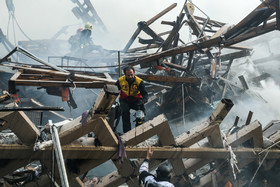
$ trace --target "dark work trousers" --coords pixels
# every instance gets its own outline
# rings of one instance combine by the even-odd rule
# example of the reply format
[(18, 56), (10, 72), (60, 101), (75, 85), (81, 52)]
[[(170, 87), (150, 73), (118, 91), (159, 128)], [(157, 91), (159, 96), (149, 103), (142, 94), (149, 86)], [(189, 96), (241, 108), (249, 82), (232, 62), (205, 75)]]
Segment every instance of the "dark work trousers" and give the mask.
[(127, 131), (131, 130), (130, 115), (130, 109), (136, 110), (142, 110), (145, 114), (145, 111), (144, 104), (137, 101), (133, 102), (129, 102), (125, 100), (120, 100), (120, 106), (122, 113), (123, 130), (124, 133), (129, 132)]

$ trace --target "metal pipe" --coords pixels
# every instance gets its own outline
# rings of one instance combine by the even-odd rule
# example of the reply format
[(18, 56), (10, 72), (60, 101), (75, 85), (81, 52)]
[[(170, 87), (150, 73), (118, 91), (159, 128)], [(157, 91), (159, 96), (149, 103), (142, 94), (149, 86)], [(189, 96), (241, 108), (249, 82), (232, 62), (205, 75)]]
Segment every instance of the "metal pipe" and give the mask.
[(65, 168), (63, 156), (61, 148), (60, 141), (58, 134), (57, 128), (54, 124), (53, 126), (52, 120), (49, 120), (49, 123), (51, 131), (53, 142), (55, 150), (57, 162), (62, 185), (62, 187), (69, 187), (69, 185), (66, 170)]

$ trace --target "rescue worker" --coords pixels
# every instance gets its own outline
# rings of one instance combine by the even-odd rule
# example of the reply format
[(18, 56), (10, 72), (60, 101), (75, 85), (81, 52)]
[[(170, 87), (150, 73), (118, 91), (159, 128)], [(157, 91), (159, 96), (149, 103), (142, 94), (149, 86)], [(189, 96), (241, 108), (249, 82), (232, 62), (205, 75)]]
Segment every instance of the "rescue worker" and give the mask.
[(81, 28), (77, 29), (76, 34), (71, 36), (68, 40), (68, 41), (71, 46), (70, 50), (73, 52), (74, 52), (78, 49), (80, 48), (80, 37), (81, 33), (83, 30), (84, 29)]
[(154, 187), (158, 186), (163, 187), (174, 187), (174, 186), (171, 182), (170, 184), (171, 173), (171, 169), (165, 164), (160, 165), (156, 170), (157, 176), (155, 176), (150, 173), (149, 172), (149, 162), (153, 154), (153, 152), (150, 146), (148, 146), (146, 159), (144, 159), (144, 161), (140, 167), (139, 170), (139, 180), (143, 183), (145, 187)]
[[(119, 98), (120, 106), (122, 114), (123, 128), (123, 132), (125, 133), (131, 130), (130, 115), (130, 109), (135, 109), (133, 110), (139, 111), (143, 113), (143, 121), (144, 119), (145, 108), (144, 105), (148, 100), (148, 94), (145, 88), (145, 85), (142, 79), (136, 76), (135, 75), (135, 69), (132, 67), (125, 67), (123, 71), (125, 75), (119, 78), (116, 83), (120, 91), (120, 96)], [(141, 122), (137, 123), (141, 125)]]
[(94, 46), (93, 42), (91, 38), (92, 30), (93, 27), (91, 23), (87, 22), (84, 27), (83, 31), (81, 31), (80, 38), (80, 48), (82, 49), (86, 49), (84, 50), (90, 51), (93, 46)]

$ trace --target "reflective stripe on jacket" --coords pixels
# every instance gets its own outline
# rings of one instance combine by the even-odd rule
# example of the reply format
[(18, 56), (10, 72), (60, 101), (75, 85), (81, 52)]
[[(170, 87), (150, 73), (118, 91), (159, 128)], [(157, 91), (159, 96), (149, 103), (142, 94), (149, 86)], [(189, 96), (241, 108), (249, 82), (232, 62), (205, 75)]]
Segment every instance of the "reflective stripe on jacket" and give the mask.
[(138, 91), (139, 86), (142, 81), (142, 79), (136, 76), (134, 82), (130, 84), (128, 83), (125, 76), (123, 76), (118, 79), (119, 80), (120, 90), (121, 88), (120, 97), (119, 99), (125, 99), (129, 101), (135, 101), (141, 98), (142, 98), (142, 94), (141, 96), (139, 89)]

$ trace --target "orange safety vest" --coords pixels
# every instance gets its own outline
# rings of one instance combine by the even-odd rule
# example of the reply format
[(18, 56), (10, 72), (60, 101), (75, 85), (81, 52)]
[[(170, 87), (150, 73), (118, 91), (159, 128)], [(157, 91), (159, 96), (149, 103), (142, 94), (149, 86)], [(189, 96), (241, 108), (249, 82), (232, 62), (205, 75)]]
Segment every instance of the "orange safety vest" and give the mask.
[(121, 88), (120, 97), (119, 99), (123, 99), (127, 100), (131, 102), (135, 101), (143, 97), (142, 96), (139, 91), (138, 88), (139, 86), (142, 81), (142, 79), (136, 76), (135, 77), (135, 81), (131, 84), (128, 83), (125, 76), (123, 76), (118, 79), (119, 80), (120, 88)]

